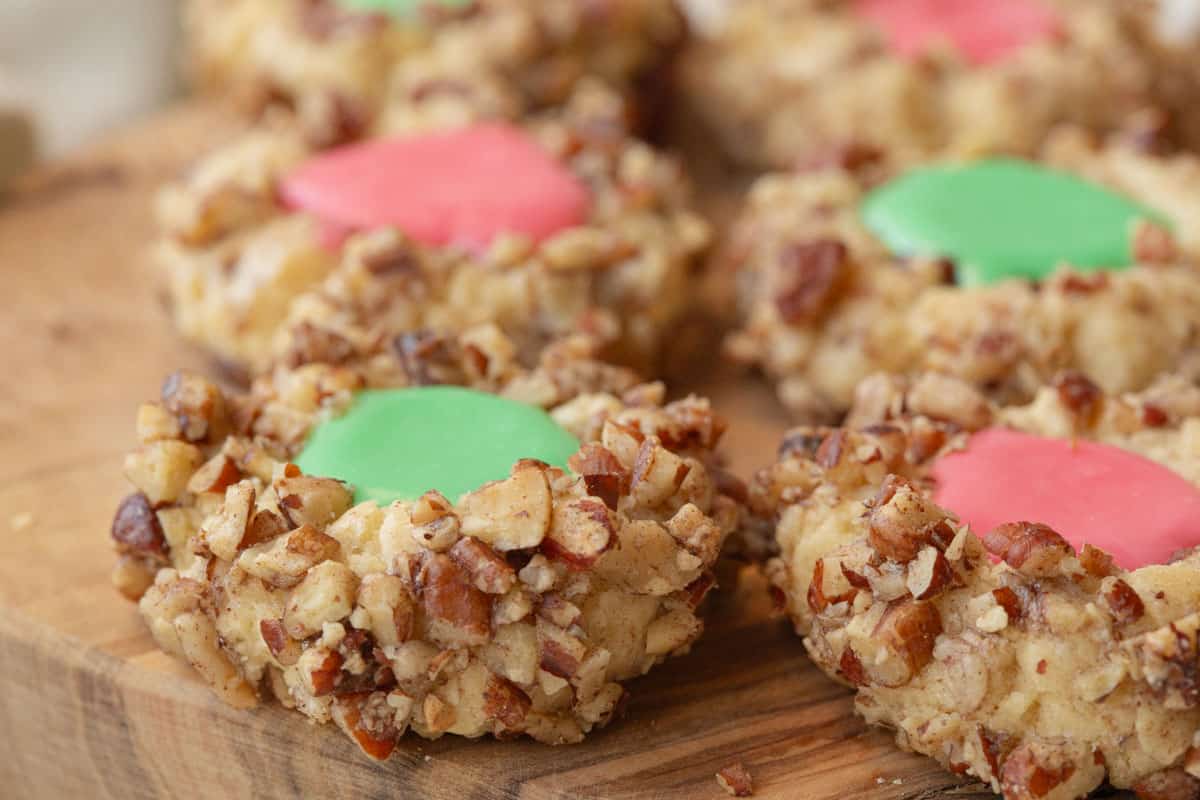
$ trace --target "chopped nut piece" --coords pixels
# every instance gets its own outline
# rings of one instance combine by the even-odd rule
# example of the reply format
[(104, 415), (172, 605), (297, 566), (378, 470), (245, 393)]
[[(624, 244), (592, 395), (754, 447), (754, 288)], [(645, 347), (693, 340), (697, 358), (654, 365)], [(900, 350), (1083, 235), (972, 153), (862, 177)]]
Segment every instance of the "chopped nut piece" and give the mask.
[(337, 557), (341, 548), (336, 540), (308, 526), (303, 526), (285, 535), (243, 551), (236, 562), (247, 572), (279, 588), (291, 588), (300, 582), (308, 571), (317, 564)]
[(246, 537), (257, 495), (253, 484), (249, 479), (238, 483), (228, 489), (221, 507), (217, 514), (208, 522), (202, 532), (203, 541), (210, 551), (220, 558), (229, 561), (235, 559)]
[(515, 585), (517, 577), (512, 567), (497, 553), (478, 539), (468, 537), (459, 540), (449, 551), (449, 556), (470, 575), (473, 585), (479, 590), (492, 595), (503, 595)]
[(491, 674), (488, 680), (484, 696), (484, 712), (488, 718), (496, 721), (500, 730), (510, 732), (521, 732), (524, 728), (525, 720), (533, 705), (528, 695), (511, 681)]
[(716, 773), (717, 782), (730, 796), (739, 797), (753, 796), (753, 785), (751, 775), (741, 762), (734, 762)]
[(869, 529), (872, 546), (887, 559), (903, 563), (913, 561), (924, 546), (934, 543), (936, 536), (942, 536), (945, 518), (937, 507), (907, 482), (895, 476), (889, 476), (869, 506)]
[(1048, 577), (1059, 573), (1063, 559), (1075, 556), (1074, 551), (1062, 536), (1047, 526), (1039, 523), (1020, 522), (1001, 525), (984, 535), (983, 542), (988, 551), (1001, 558), (1015, 569), (1032, 577)]
[(283, 478), (274, 482), (274, 488), (279, 501), (279, 507), (289, 525), (293, 527), (310, 526), (320, 531), (348, 510), (353, 503), (353, 495), (345, 483), (334, 479), (303, 476)]
[(1145, 612), (1144, 604), (1138, 594), (1123, 580), (1117, 578), (1112, 581), (1111, 585), (1104, 595), (1110, 609), (1120, 624), (1127, 624), (1135, 622), (1143, 616)]
[(835, 240), (820, 240), (793, 245), (782, 252), (779, 272), (781, 284), (775, 296), (775, 304), (782, 319), (788, 323), (804, 322), (817, 317), (832, 299), (845, 276), (848, 266), (848, 250), (843, 242)]
[(486, 642), (491, 633), (491, 596), (475, 587), (469, 574), (450, 557), (440, 554), (431, 554), (421, 567), (415, 581), (422, 608), (429, 621), (429, 635), (432, 640), (448, 647), (478, 645)]
[(942, 632), (942, 624), (937, 607), (931, 603), (922, 601), (903, 601), (890, 604), (872, 632), (872, 637), (895, 656), (904, 668), (897, 671), (891, 671), (877, 682), (890, 686), (901, 685), (911, 679), (932, 660), (934, 646), (937, 638)]
[(145, 494), (139, 492), (128, 496), (122, 501), (114, 517), (111, 529), (111, 536), (122, 552), (165, 557), (167, 549), (163, 530), (158, 519)]
[(570, 468), (582, 476), (589, 494), (599, 498), (609, 509), (616, 510), (620, 496), (628, 491), (630, 477), (628, 472), (611, 452), (598, 443), (587, 443), (570, 460)]
[(363, 577), (358, 590), (357, 603), (368, 615), (370, 631), (381, 646), (392, 646), (409, 640), (413, 635), (415, 623), (415, 606), (404, 581), (396, 576), (373, 573)]
[(358, 579), (350, 569), (335, 561), (325, 561), (310, 569), (300, 583), (290, 593), (284, 613), (283, 622), (288, 634), (295, 639), (305, 639), (320, 632), (326, 623), (338, 621), (348, 617), (353, 607), (358, 587)]
[(565, 505), (556, 505), (547, 537), (542, 543), (542, 550), (551, 558), (562, 560), (577, 568), (588, 568), (614, 543), (614, 527), (607, 505), (585, 498)]
[(464, 496), (460, 501), (462, 535), (477, 537), (501, 552), (536, 547), (541, 543), (549, 528), (551, 515), (551, 496), (544, 469), (537, 466), (528, 465), (515, 467), (510, 478), (492, 483)]
[(926, 600), (932, 598), (951, 585), (955, 577), (954, 573), (945, 556), (935, 547), (924, 547), (909, 565), (906, 584), (911, 595), (917, 600)]

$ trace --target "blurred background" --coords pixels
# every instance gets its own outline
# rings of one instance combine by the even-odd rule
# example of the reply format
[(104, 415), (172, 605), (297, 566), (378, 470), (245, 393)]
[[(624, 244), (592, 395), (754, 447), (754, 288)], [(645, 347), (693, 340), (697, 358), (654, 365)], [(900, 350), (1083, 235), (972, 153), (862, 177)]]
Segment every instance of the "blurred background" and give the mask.
[(178, 7), (176, 0), (0, 0), (0, 185), (35, 159), (61, 155), (102, 133), (169, 100), (179, 88)]

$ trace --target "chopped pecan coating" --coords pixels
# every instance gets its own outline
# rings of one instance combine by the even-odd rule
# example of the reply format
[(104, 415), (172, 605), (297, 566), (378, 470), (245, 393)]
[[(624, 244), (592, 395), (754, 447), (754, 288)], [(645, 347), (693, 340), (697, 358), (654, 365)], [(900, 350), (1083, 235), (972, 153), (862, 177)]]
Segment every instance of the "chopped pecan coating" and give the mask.
[(1190, 409), (1195, 388), (1171, 380), (1142, 396), (1091, 396), (1086, 387), (1045, 386), (1029, 406), (987, 407), (987, 414), (960, 417), (934, 447), (912, 446), (945, 417), (932, 401), (911, 402), (918, 379), (890, 378), (873, 382), (844, 428), (824, 431), (819, 447), (782, 447), (776, 465), (761, 472), (750, 489), (750, 507), (773, 525), (779, 553), (766, 570), (813, 659), (827, 674), (856, 688), (858, 709), (870, 722), (896, 729), (902, 746), (934, 757), (957, 774), (974, 775), (1011, 799), (1073, 800), (1105, 782), (1152, 797), (1190, 797), (1197, 768), (1194, 739), (1200, 727), (1200, 615), (1194, 611), (1200, 576), (1200, 550), (1185, 551), (1167, 563), (1126, 570), (1095, 546), (1085, 545), (1078, 554), (1054, 529), (1036, 522), (1013, 522), (989, 531), (971, 531), (935, 502), (931, 468), (939, 456), (960, 449), (977, 426), (1005, 425), (1040, 435), (1087, 435), (1158, 459), (1196, 481), (1200, 478), (1182, 421), (1164, 428), (1140, 415), (1146, 399)]
[[(352, 366), (314, 363), (259, 378), (247, 397), (223, 397), (224, 407), (257, 409), (222, 441), (187, 444), (181, 426), (152, 424), (158, 413), (139, 411), (147, 442), (172, 461), (162, 466), (208, 492), (184, 491), (155, 513), (152, 497), (130, 500), (121, 531), (159, 520), (162, 553), (126, 553), (113, 577), (129, 596), (144, 592), (140, 609), (164, 649), (194, 665), (225, 699), (246, 706), (261, 688), (318, 722), (336, 722), (371, 758), (385, 758), (401, 735), (527, 735), (549, 743), (577, 741), (618, 714), (622, 684), (691, 645), (703, 628), (695, 610), (713, 583), (713, 570), (724, 540), (739, 522), (738, 502), (723, 493), (708, 469), (722, 425), (705, 402), (693, 398), (663, 407), (658, 388), (628, 392), (639, 404), (624, 405), (628, 374), (591, 367), (590, 350), (571, 342), (543, 355), (542, 366), (526, 371), (501, 355), (514, 348), (490, 328), (470, 335), (489, 363), (478, 369), (479, 381), (498, 381), (501, 389), (543, 382), (558, 387), (544, 401), (557, 421), (585, 443), (570, 463), (585, 466), (586, 473), (520, 460), (507, 477), (453, 501), (435, 492), (381, 507), (370, 501), (352, 507), (350, 489), (339, 481), (306, 475), (293, 463), (313, 422), (349, 408), (356, 389), (390, 383), (395, 372), (368, 380)], [(221, 489), (213, 482), (231, 463), (238, 479)], [(602, 489), (591, 477), (615, 475)]]

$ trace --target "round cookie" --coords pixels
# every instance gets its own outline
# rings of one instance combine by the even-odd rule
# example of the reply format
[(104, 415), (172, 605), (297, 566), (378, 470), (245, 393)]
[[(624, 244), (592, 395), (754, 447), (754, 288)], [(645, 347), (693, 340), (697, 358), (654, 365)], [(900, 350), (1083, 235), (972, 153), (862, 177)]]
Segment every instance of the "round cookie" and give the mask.
[(492, 118), (517, 119), (561, 104), (578, 84), (595, 76), (635, 102), (645, 78), (666, 62), (685, 30), (671, 0), (614, 0), (601, 4), (549, 3), (510, 0), (189, 0), (184, 5), (184, 36), (191, 78), (202, 89), (236, 96), (249, 111), (291, 112), (313, 137), (329, 143), (359, 136), (384, 120), (406, 114), (423, 125), (461, 124), (465, 119)]
[(1200, 243), (1192, 229), (1200, 219), (1199, 162), (1194, 156), (1158, 157), (1119, 142), (1084, 144), (1085, 134), (1063, 129), (1038, 160), (992, 159), (944, 163), (898, 172), (870, 159), (766, 176), (755, 184), (726, 244), (726, 262), (737, 267), (742, 328), (727, 340), (731, 355), (762, 368), (775, 380), (781, 400), (801, 419), (834, 419), (848, 407), (856, 384), (875, 370), (902, 374), (934, 369), (966, 380), (1000, 403), (1023, 402), (1062, 369), (1081, 370), (1108, 392), (1138, 391), (1166, 371), (1200, 375)]
[(199, 163), (186, 179), (162, 192), (159, 211), (161, 237), (157, 251), (174, 320), (182, 335), (213, 353), (222, 362), (253, 376), (281, 361), (293, 365), (340, 354), (388, 351), (399, 336), (426, 328), (453, 331), (496, 322), (524, 354), (532, 354), (557, 337), (585, 332), (607, 345), (606, 358), (647, 370), (657, 366), (671, 331), (691, 305), (692, 272), (708, 244), (709, 227), (692, 209), (688, 184), (678, 162), (630, 136), (626, 110), (618, 97), (600, 86), (582, 86), (563, 109), (531, 118), (519, 127), (490, 121), (422, 135), (397, 131), (332, 150), (317, 149), (292, 127), (261, 126)]
[[(794, 165), (825, 162), (849, 152), (881, 151), (892, 165), (916, 165), (933, 159), (998, 154), (1031, 155), (1060, 124), (1077, 125), (1099, 135), (1125, 129), (1138, 114), (1154, 108), (1171, 121), (1171, 140), (1182, 149), (1194, 149), (1200, 138), (1193, 67), (1187, 65), (1193, 45), (1161, 41), (1154, 6), (1110, 0), (859, 0), (840, 2), (805, 0), (744, 0), (727, 4), (716, 20), (707, 3), (693, 2), (700, 33), (686, 44), (678, 71), (684, 106), (732, 160), (757, 168), (791, 169)], [(1166, 73), (1178, 77), (1169, 85), (1158, 78)]]
[[(126, 458), (125, 471), (135, 490), (118, 507), (111, 533), (119, 555), (113, 583), (138, 606), (162, 650), (190, 664), (224, 701), (244, 708), (271, 696), (317, 723), (335, 722), (371, 759), (386, 760), (407, 731), (429, 738), (527, 735), (547, 744), (575, 742), (612, 719), (630, 680), (689, 647), (703, 629), (696, 609), (713, 581), (712, 571), (725, 539), (739, 521), (739, 504), (723, 493), (709, 464), (723, 424), (699, 397), (664, 405), (661, 385), (638, 385), (630, 372), (595, 362), (580, 341), (562, 342), (530, 370), (515, 362), (513, 345), (491, 327), (393, 354), (390, 373), (373, 359), (340, 365), (316, 363), (259, 378), (248, 395), (227, 393), (203, 378), (179, 374), (166, 381), (160, 402), (145, 404), (138, 412), (139, 446)], [(456, 481), (483, 480), (458, 497), (437, 491), (434, 482), (447, 473)], [(356, 501), (352, 489), (341, 477), (404, 499)], [(550, 447), (536, 452), (562, 465), (530, 459), (531, 437), (552, 430)], [(495, 481), (491, 470), (505, 454), (513, 457)], [(473, 464), (470, 456), (490, 454), (490, 464)], [(440, 379), (466, 388), (430, 387)]]
[[(843, 428), (796, 428), (783, 439), (778, 463), (760, 472), (751, 488), (750, 506), (779, 549), (766, 568), (814, 662), (830, 676), (855, 688), (857, 709), (869, 722), (897, 730), (900, 745), (936, 759), (950, 771), (979, 778), (1004, 796), (1067, 800), (1084, 796), (1103, 782), (1147, 796), (1183, 797), (1200, 789), (1190, 770), (1192, 741), (1200, 729), (1200, 699), (1192, 689), (1200, 624), (1200, 530), (1195, 518), (1200, 472), (1200, 389), (1178, 378), (1166, 379), (1140, 395), (1106, 395), (1079, 374), (1065, 374), (1024, 406), (996, 406), (964, 382), (932, 373), (908, 379), (878, 376), (865, 382)], [(984, 511), (997, 513), (995, 528), (971, 527)], [(1183, 503), (1180, 509), (1160, 508), (1159, 501)], [(1057, 492), (1064, 508), (1055, 508), (1049, 493)], [(1165, 785), (1181, 794), (1155, 795)]]

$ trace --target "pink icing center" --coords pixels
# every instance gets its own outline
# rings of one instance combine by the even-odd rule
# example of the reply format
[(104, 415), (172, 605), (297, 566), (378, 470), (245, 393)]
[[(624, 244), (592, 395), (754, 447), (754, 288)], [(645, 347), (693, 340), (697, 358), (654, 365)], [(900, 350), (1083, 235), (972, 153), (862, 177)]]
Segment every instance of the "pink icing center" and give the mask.
[(524, 234), (539, 242), (564, 229), (584, 223), (590, 204), (590, 192), (574, 175), (521, 130), (505, 124), (485, 124), (431, 134), (371, 140), (326, 152), (302, 165), (283, 180), (280, 195), (287, 206), (310, 213), (320, 221), (326, 243), (336, 247), (350, 232), (394, 226), (419, 242), (435, 246), (460, 245), (476, 251), (484, 249), (501, 233)]
[(949, 43), (972, 64), (981, 65), (1001, 60), (1028, 44), (1043, 39), (1057, 36), (1061, 31), (1061, 22), (1057, 14), (1037, 0), (854, 0), (854, 7), (857, 13), (883, 29), (893, 50), (906, 58), (919, 57), (941, 43)]
[(1157, 463), (1116, 447), (1092, 442), (1041, 437), (995, 427), (971, 436), (967, 448), (944, 456), (934, 464), (935, 502), (958, 515), (979, 536), (1004, 523), (1024, 521), (1048, 524), (1078, 550), (1087, 542), (1112, 554), (1117, 564), (1127, 569), (1167, 562), (1176, 552), (1200, 544), (1200, 490), (1173, 471)]

